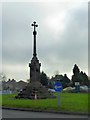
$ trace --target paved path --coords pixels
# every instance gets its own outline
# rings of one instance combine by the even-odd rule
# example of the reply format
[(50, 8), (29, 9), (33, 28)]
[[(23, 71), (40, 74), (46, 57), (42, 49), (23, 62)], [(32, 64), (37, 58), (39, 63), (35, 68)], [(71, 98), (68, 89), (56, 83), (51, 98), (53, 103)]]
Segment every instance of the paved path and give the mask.
[(80, 115), (75, 115), (61, 114), (52, 113), (38, 112), (24, 111), (12, 110), (8, 110), (4, 109), (3, 108), (2, 113), (3, 118), (88, 118), (88, 116)]
[(2, 109), (0, 107), (0, 120), (1, 120), (2, 116)]

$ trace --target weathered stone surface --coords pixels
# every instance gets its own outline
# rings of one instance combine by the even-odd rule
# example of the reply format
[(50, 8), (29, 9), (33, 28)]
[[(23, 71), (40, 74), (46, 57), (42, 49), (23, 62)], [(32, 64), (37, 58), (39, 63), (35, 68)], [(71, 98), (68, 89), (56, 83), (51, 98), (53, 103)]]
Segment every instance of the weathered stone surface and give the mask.
[(35, 23), (31, 25), (34, 26), (34, 32), (33, 30), (34, 39), (34, 43), (33, 56), (31, 62), (30, 64), (29, 62), (30, 72), (30, 81), (28, 85), (27, 84), (26, 88), (21, 91), (20, 92), (16, 97), (17, 98), (21, 98), (36, 99), (40, 99), (51, 98), (55, 98), (55, 96), (53, 96), (53, 94), (49, 92), (47, 88), (43, 86), (40, 82), (40, 69), (41, 63), (39, 63), (39, 61), (37, 57), (36, 50), (36, 37), (37, 31), (36, 33), (35, 27), (37, 27), (36, 22), (33, 22)]
[(41, 83), (37, 81), (38, 82), (33, 82), (29, 83), (27, 87), (24, 89), (23, 90), (23, 91), (18, 94), (17, 98), (22, 98), (35, 99), (35, 94), (37, 97), (36, 99), (43, 99), (50, 98), (54, 98), (56, 97), (51, 94), (53, 93), (50, 93), (46, 87), (42, 86), (42, 84)]
[(30, 78), (31, 82), (41, 81), (40, 80), (40, 69), (41, 63), (39, 63), (39, 61), (36, 56), (34, 56), (31, 61), (31, 63), (29, 63), (30, 71)]

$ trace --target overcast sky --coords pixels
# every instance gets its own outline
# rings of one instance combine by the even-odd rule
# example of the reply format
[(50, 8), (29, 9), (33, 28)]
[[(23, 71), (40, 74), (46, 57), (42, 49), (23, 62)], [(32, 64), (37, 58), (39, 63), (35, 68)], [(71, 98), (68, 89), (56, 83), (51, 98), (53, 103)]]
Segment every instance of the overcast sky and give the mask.
[(81, 2), (78, 0), (78, 2), (44, 2), (36, 2), (12, 3), (8, 2), (2, 4), (2, 39), (3, 43), (2, 47), (3, 52), (2, 56), (3, 60), (3, 72), (6, 74), (7, 78), (13, 78), (17, 80), (21, 80), (21, 79), (25, 80), (29, 78), (29, 69), (28, 65), (32, 58), (33, 50), (33, 38), (32, 31), (33, 33), (33, 28), (31, 25), (33, 21), (36, 21), (39, 26), (37, 29), (37, 51), (38, 59), (40, 60), (41, 64), (41, 71), (43, 70), (49, 77), (53, 76), (56, 72), (57, 70), (61, 75), (67, 74), (67, 75), (70, 79), (72, 75), (72, 71), (74, 64), (77, 64), (81, 70), (87, 73), (88, 73), (88, 3), (86, 2)]

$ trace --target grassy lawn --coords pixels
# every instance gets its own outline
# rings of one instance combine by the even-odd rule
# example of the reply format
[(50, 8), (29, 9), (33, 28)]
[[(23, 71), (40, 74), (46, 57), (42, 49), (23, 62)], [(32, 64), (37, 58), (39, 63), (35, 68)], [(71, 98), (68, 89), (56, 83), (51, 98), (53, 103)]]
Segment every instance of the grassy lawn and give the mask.
[[(62, 106), (58, 107), (57, 102), (58, 101), (57, 98), (53, 99), (47, 99), (35, 100), (15, 99), (14, 97), (15, 95), (14, 94), (12, 95), (13, 94), (7, 95), (3, 95), (2, 98), (2, 105), (5, 106), (9, 107), (22, 108), (29, 108), (35, 110), (49, 110), (62, 111), (66, 111), (79, 112), (83, 112), (87, 113), (88, 111), (88, 94), (76, 93), (61, 93), (60, 98), (61, 96), (61, 105)], [(1, 95), (0, 97), (1, 99)], [(56, 95), (57, 97), (57, 94)]]

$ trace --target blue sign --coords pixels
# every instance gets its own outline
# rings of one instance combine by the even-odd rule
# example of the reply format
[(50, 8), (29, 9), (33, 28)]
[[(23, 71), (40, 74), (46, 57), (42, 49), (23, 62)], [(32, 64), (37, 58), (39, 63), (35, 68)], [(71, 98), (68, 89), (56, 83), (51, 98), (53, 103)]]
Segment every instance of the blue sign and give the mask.
[(60, 82), (56, 82), (54, 85), (54, 90), (57, 92), (61, 92), (63, 88), (62, 89), (62, 84)]

